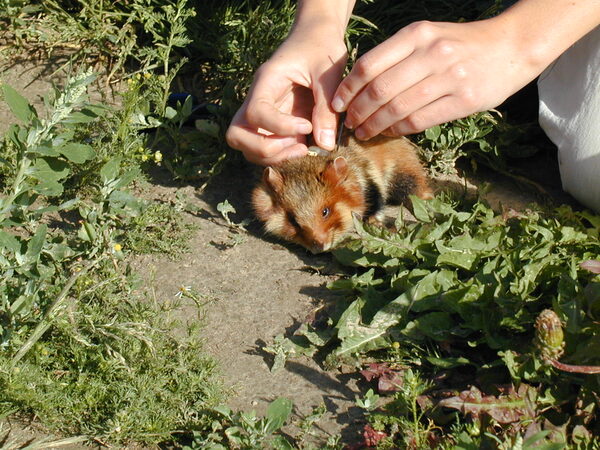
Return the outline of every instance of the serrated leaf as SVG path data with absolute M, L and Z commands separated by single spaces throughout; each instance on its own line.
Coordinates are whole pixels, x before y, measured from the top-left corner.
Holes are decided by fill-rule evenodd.
M 66 145 L 57 149 L 57 151 L 71 161 L 77 164 L 81 164 L 95 157 L 95 153 L 91 146 L 84 144 L 74 143 L 70 143 Z
M 410 196 L 411 201 L 413 208 L 413 214 L 418 221 L 427 223 L 431 222 L 431 218 L 429 214 L 429 210 L 427 207 L 426 201 L 423 200 L 418 197 L 414 196 Z
M 536 416 L 533 408 L 532 397 L 535 395 L 533 389 L 523 383 L 517 392 L 511 387 L 505 395 L 495 396 L 490 395 L 486 396 L 480 390 L 473 386 L 470 390 L 464 391 L 456 396 L 442 399 L 438 404 L 438 406 L 453 408 L 477 418 L 484 414 L 488 415 L 500 423 L 505 424 L 517 422 L 526 419 L 531 419 Z
M 24 97 L 20 95 L 17 91 L 5 83 L 2 87 L 3 89 L 4 99 L 12 112 L 16 117 L 25 123 L 27 123 L 33 118 L 38 116 L 35 110 Z

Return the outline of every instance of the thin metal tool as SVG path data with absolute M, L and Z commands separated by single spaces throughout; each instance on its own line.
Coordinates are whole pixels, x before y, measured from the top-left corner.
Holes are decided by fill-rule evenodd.
M 339 150 L 339 146 L 341 145 L 341 141 L 344 127 L 344 123 L 346 115 L 346 112 L 342 112 L 339 116 L 338 127 L 338 133 L 336 142 L 335 151 Z

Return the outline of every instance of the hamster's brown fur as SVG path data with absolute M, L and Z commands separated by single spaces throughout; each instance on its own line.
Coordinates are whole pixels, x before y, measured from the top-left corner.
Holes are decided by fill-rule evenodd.
M 340 147 L 326 156 L 310 156 L 289 160 L 275 167 L 268 167 L 264 170 L 262 180 L 252 193 L 252 201 L 255 213 L 264 224 L 266 231 L 286 240 L 300 244 L 315 253 L 329 250 L 335 246 L 343 236 L 353 229 L 352 212 L 357 213 L 366 219 L 378 213 L 385 204 L 399 204 L 406 201 L 411 193 L 423 198 L 431 198 L 431 193 L 425 173 L 418 158 L 415 147 L 407 138 L 395 138 L 377 137 L 365 142 L 359 141 L 350 135 L 346 135 Z

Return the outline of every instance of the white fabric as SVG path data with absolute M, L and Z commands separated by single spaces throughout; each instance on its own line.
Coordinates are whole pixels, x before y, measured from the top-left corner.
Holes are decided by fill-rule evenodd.
M 560 171 L 563 188 L 586 206 L 600 213 L 600 25 L 571 47 L 543 72 L 538 81 L 538 86 L 540 101 L 539 116 L 540 124 L 550 139 L 557 145 Z

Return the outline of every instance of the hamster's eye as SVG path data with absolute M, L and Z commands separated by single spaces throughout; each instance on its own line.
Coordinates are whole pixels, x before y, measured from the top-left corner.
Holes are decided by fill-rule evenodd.
M 322 209 L 322 217 L 325 218 L 329 217 L 330 213 L 330 208 L 326 207 Z

